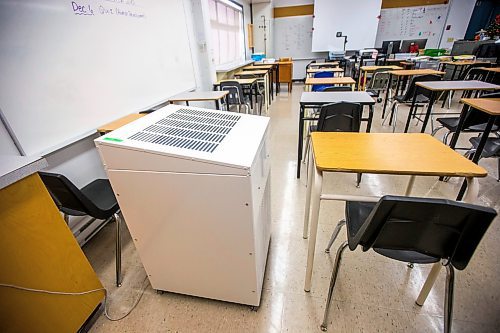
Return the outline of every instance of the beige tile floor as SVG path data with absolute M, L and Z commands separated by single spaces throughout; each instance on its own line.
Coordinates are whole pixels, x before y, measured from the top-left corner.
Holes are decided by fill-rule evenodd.
M 116 317 L 126 312 L 139 295 L 142 287 L 146 287 L 144 295 L 135 310 L 126 318 L 120 321 L 112 322 L 101 316 L 95 324 L 91 332 L 319 332 L 322 319 L 327 289 L 335 255 L 323 252 L 334 226 L 343 214 L 343 204 L 332 202 L 322 204 L 312 289 L 310 293 L 303 292 L 307 243 L 302 237 L 305 190 L 305 178 L 295 179 L 296 161 L 297 125 L 299 101 L 303 86 L 295 83 L 292 94 L 283 91 L 271 106 L 272 178 L 272 236 L 260 309 L 253 311 L 247 306 L 169 293 L 157 294 L 145 279 L 145 272 L 128 233 L 124 232 L 123 268 L 124 282 L 121 288 L 114 287 L 114 225 L 109 225 L 85 246 L 84 250 L 102 282 L 109 291 L 110 297 L 108 304 L 110 315 Z M 444 269 L 423 308 L 416 306 L 414 302 L 430 267 L 420 266 L 410 269 L 403 263 L 392 261 L 376 254 L 358 251 L 346 252 L 334 295 L 329 332 L 441 332 L 443 324 Z M 466 270 L 456 273 L 453 332 L 500 332 L 500 270 L 498 257 L 500 253 L 500 228 L 498 217 L 488 231 Z M 360 189 L 355 188 L 355 176 L 350 174 L 327 175 L 325 190 L 362 194 L 403 193 L 407 178 L 394 176 L 364 175 Z M 452 179 L 446 183 L 430 178 L 421 177 L 416 179 L 413 195 L 454 198 L 461 183 L 460 179 Z M 481 180 L 479 203 L 500 209 L 500 184 L 496 180 L 496 160 L 480 161 L 491 175 Z M 388 126 L 381 126 L 381 105 L 377 104 L 372 131 L 385 132 L 390 130 Z M 401 131 L 407 108 L 402 107 L 397 129 Z M 333 246 L 334 250 L 346 237 L 342 233 Z M 452 110 L 460 107 L 455 100 Z M 468 142 L 464 136 L 463 145 Z

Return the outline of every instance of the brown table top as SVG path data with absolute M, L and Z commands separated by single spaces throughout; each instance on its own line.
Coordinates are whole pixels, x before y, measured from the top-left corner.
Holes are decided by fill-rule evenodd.
M 97 129 L 98 132 L 103 133 L 108 133 L 117 129 L 146 115 L 147 114 L 131 114 L 126 116 L 125 116 L 114 121 L 101 126 Z
M 246 71 L 249 70 L 269 69 L 273 68 L 275 66 L 271 64 L 262 64 L 258 65 L 254 64 L 255 65 L 250 65 L 243 68 L 242 70 Z
M 314 78 L 308 77 L 307 79 L 306 77 L 305 85 L 324 84 L 342 84 L 346 85 L 351 84 L 355 84 L 355 80 L 350 77 L 340 77 L 320 78 Z
M 462 97 L 461 102 L 481 111 L 489 114 L 497 116 L 500 115 L 500 98 L 463 98 Z
M 225 79 L 221 80 L 216 83 L 218 85 L 220 85 L 221 82 L 234 81 L 235 81 L 241 84 L 252 84 L 254 83 L 259 79 L 255 78 L 243 78 L 245 79 L 239 78 L 234 78 L 232 79 Z
M 331 67 L 325 68 L 327 67 L 324 67 L 320 68 L 310 68 L 305 72 L 310 73 L 327 72 L 344 72 L 344 70 L 343 68 L 335 67 Z
M 173 96 L 168 99 L 169 102 L 190 101 L 212 101 L 219 100 L 225 97 L 229 92 L 227 91 L 201 91 L 199 92 L 186 92 Z
M 246 70 L 240 71 L 234 74 L 235 76 L 252 75 L 264 75 L 268 73 L 268 70 L 261 70 L 258 69 L 254 70 Z
M 313 150 L 317 168 L 322 171 L 364 173 L 431 176 L 452 176 L 475 177 L 484 177 L 488 174 L 485 169 L 477 165 L 430 135 L 421 133 L 360 133 L 338 132 L 312 132 L 311 137 Z
M 398 70 L 402 70 L 403 68 L 399 66 L 393 65 L 390 65 L 386 66 L 362 66 L 361 69 L 363 71 L 374 71 L 378 69 L 387 69 Z
M 491 67 L 493 68 L 485 67 L 480 67 L 480 69 L 487 71 L 498 73 L 500 72 L 500 67 Z
M 441 91 L 464 90 L 493 90 L 500 89 L 500 86 L 493 84 L 481 81 L 475 80 L 454 80 L 452 81 L 429 81 L 417 82 L 416 85 L 432 91 Z
M 399 70 L 389 71 L 392 75 L 399 76 L 404 76 L 423 75 L 433 74 L 438 75 L 443 75 L 446 73 L 444 72 L 431 69 L 413 69 L 411 70 Z
M 449 64 L 459 66 L 464 66 L 474 64 L 486 64 L 491 62 L 486 61 L 468 60 L 460 60 L 458 61 L 444 61 L 440 63 L 445 64 Z
M 312 63 L 309 65 L 310 67 L 321 66 L 338 66 L 339 64 L 340 63 L 336 61 L 334 62 L 320 62 Z

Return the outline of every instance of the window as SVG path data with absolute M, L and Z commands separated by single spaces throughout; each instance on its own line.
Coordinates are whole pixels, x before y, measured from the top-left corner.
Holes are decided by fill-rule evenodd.
M 243 22 L 243 12 L 241 6 L 228 0 L 209 0 L 210 21 L 213 47 L 213 57 L 215 65 L 220 65 L 243 61 L 245 57 Z

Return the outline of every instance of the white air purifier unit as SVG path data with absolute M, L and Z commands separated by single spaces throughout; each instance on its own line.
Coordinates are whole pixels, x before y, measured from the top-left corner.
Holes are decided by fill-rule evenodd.
M 175 105 L 169 105 L 95 140 L 106 170 L 133 240 L 150 281 L 154 289 L 256 306 L 260 304 L 261 293 L 270 238 L 270 165 L 268 135 L 269 118 L 264 117 Z

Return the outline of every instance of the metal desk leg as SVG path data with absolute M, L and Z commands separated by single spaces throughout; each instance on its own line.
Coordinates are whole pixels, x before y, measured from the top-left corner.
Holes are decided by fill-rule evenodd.
M 218 101 L 216 98 L 215 103 L 216 110 L 220 110 L 220 106 L 219 99 Z
M 297 162 L 297 174 L 296 176 L 298 180 L 300 177 L 300 172 L 302 156 L 303 143 L 304 123 L 304 106 L 300 104 L 299 125 L 298 145 Z
M 276 67 L 276 86 L 277 84 L 276 90 L 277 94 L 280 93 L 280 89 L 279 72 L 279 66 L 280 68 L 279 63 Z
M 313 183 L 314 175 L 314 170 L 313 166 L 314 162 L 313 153 L 311 152 L 308 154 L 309 156 L 308 171 L 307 179 L 306 196 L 305 207 L 305 211 L 303 225 L 303 238 L 306 239 L 308 238 L 309 219 L 311 206 L 310 207 L 311 197 L 311 192 Z
M 385 114 L 388 100 L 389 96 L 389 92 L 391 85 L 392 78 L 392 74 L 388 74 L 390 75 L 389 78 L 387 87 L 386 92 L 386 94 L 383 107 L 382 116 L 382 120 L 385 116 Z
M 410 195 L 413 188 L 414 183 L 415 179 L 416 176 L 412 175 L 410 178 L 405 191 L 405 196 L 409 196 Z
M 412 114 L 414 111 L 416 100 L 417 94 L 415 90 L 415 93 L 413 97 L 412 102 L 408 115 L 404 131 L 404 133 L 406 133 L 408 132 L 411 121 Z
M 311 216 L 309 237 L 308 244 L 308 254 L 307 261 L 305 282 L 304 289 L 307 292 L 309 292 L 311 288 L 312 271 L 313 267 L 317 232 L 320 206 L 320 199 L 322 188 L 322 172 L 317 170 L 314 158 L 313 159 L 313 165 L 308 166 L 314 169 L 311 176 L 312 180 L 312 188 L 310 188 L 311 194 Z
M 454 149 L 458 140 L 461 131 L 467 114 L 470 107 L 468 105 L 464 104 L 459 120 L 456 131 L 453 134 L 450 142 L 450 146 L 453 150 Z
M 368 134 L 371 130 L 372 120 L 373 119 L 374 107 L 373 105 L 369 105 L 369 114 L 367 126 L 366 131 Z
M 425 133 L 425 130 L 428 122 L 431 115 L 432 110 L 436 97 L 436 92 L 434 91 L 432 91 L 429 101 L 428 107 L 425 116 L 422 126 L 421 131 L 421 133 Z

